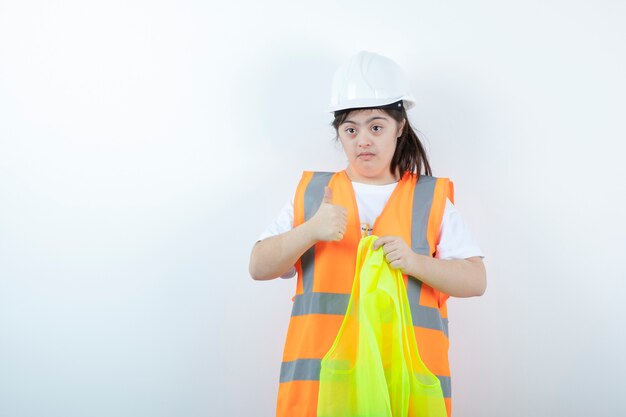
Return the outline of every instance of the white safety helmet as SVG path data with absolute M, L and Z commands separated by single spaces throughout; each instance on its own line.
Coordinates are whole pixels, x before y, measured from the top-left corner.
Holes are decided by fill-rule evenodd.
M 402 69 L 393 60 L 377 54 L 366 51 L 362 51 L 353 56 L 336 70 L 332 83 L 330 104 L 327 111 L 334 112 L 347 109 L 360 108 L 380 107 L 402 101 L 405 109 L 410 109 L 416 102 L 409 92 L 409 82 Z

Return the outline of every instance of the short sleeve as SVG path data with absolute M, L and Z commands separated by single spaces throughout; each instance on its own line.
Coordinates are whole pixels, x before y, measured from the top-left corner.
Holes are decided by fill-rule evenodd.
M 259 241 L 265 239 L 269 237 L 274 236 L 290 231 L 293 227 L 294 209 L 293 204 L 293 200 L 290 200 L 283 206 L 278 215 L 266 228 L 261 234 L 257 240 Z
M 278 215 L 267 227 L 261 234 L 258 239 L 258 241 L 290 231 L 293 227 L 294 210 L 293 205 L 293 200 L 290 200 L 283 206 Z M 296 275 L 296 271 L 294 266 L 291 269 L 281 276 L 281 278 L 290 278 Z
M 479 247 L 466 224 L 464 222 L 460 213 L 448 198 L 444 211 L 439 241 L 436 248 L 436 253 L 435 257 L 441 259 L 463 259 L 476 256 L 484 258 L 484 254 Z

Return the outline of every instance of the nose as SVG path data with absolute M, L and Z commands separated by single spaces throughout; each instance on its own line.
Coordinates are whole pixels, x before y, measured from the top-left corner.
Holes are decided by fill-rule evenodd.
M 360 132 L 357 136 L 357 146 L 360 148 L 367 148 L 371 146 L 372 142 L 369 132 L 365 131 L 366 132 Z

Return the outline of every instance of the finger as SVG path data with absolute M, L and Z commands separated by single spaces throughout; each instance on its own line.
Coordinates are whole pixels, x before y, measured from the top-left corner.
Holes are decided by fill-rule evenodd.
M 385 244 L 383 248 L 386 254 L 389 254 L 398 251 L 399 248 L 398 247 L 395 241 L 391 241 Z
M 391 256 L 396 258 L 400 257 L 398 255 L 399 253 L 396 248 L 393 247 L 392 244 L 388 244 L 383 247 L 386 256 Z
M 397 269 L 401 269 L 400 261 L 398 260 L 396 260 L 392 262 L 389 262 L 389 264 L 392 268 Z
M 385 253 L 389 253 L 400 249 L 401 247 L 396 237 L 390 236 L 386 237 L 386 241 L 384 245 L 384 247 Z
M 375 250 L 389 242 L 389 238 L 387 237 L 380 237 L 374 242 L 373 246 L 373 250 Z
M 331 204 L 332 202 L 332 191 L 329 186 L 325 186 L 324 191 L 324 195 L 323 202 L 326 203 Z

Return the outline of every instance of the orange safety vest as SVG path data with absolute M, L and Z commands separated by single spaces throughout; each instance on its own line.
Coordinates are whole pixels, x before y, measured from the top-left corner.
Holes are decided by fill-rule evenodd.
M 295 265 L 298 273 L 296 292 L 283 355 L 277 403 L 277 417 L 317 417 L 319 378 L 321 360 L 333 344 L 343 321 L 350 297 L 356 266 L 357 249 L 361 236 L 360 220 L 352 184 L 345 171 L 335 172 L 304 172 L 294 199 L 294 227 L 301 225 L 316 213 L 323 199 L 325 185 L 332 189 L 333 203 L 347 208 L 348 220 L 346 233 L 341 241 L 318 242 L 305 252 Z M 453 183 L 448 179 L 405 173 L 392 193 L 382 212 L 374 223 L 372 234 L 379 236 L 393 235 L 402 237 L 415 253 L 434 257 L 447 197 L 453 202 Z M 416 339 L 420 355 L 425 364 L 440 380 L 448 414 L 451 415 L 451 388 L 448 355 L 448 324 L 446 303 L 448 296 L 414 278 L 403 275 L 409 300 Z

